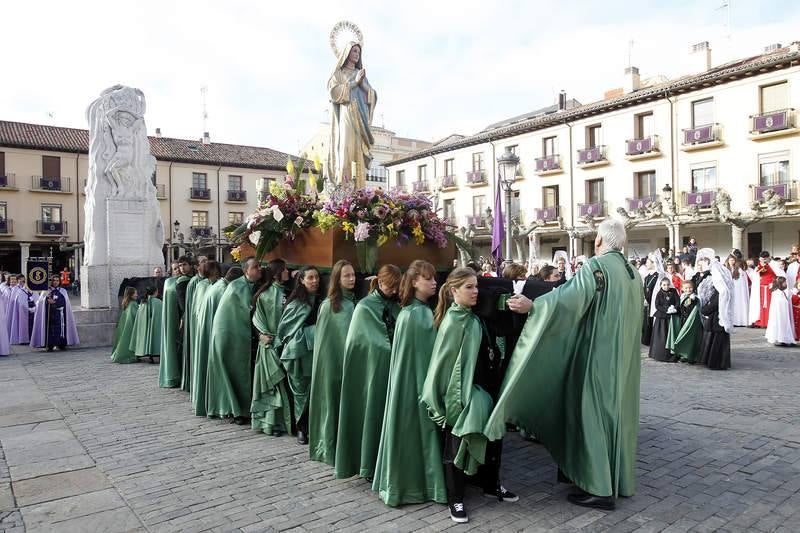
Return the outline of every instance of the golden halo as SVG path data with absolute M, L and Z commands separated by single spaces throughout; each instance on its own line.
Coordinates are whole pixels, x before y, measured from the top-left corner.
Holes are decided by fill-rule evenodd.
M 338 58 L 343 45 L 350 42 L 356 42 L 360 45 L 363 45 L 363 36 L 361 31 L 355 23 L 346 20 L 337 22 L 332 29 L 330 35 L 330 45 L 334 55 Z

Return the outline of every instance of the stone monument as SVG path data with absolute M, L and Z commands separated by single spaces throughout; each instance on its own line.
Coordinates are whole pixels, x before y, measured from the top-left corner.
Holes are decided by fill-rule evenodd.
M 89 170 L 86 188 L 85 212 L 84 259 L 81 268 L 81 307 L 88 308 L 118 308 L 117 294 L 121 283 L 127 277 L 148 277 L 155 266 L 164 266 L 163 250 L 164 230 L 152 177 L 155 169 L 155 159 L 151 154 L 144 120 L 145 98 L 141 90 L 120 85 L 116 85 L 103 91 L 87 110 L 89 126 Z

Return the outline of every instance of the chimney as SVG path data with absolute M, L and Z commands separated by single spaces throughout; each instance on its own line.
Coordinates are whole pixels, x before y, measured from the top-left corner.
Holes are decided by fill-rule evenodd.
M 690 57 L 692 62 L 692 73 L 707 72 L 711 67 L 711 49 L 708 41 L 703 41 L 695 44 L 691 47 Z
M 204 132 L 202 140 L 203 145 L 207 145 L 211 144 L 209 132 Z
M 155 132 L 155 136 L 158 138 L 161 138 L 162 136 L 161 128 L 156 128 Z
M 630 66 L 625 69 L 624 81 L 623 86 L 623 91 L 625 94 L 634 92 L 640 89 L 640 76 L 638 68 L 634 66 Z
M 764 49 L 764 53 L 772 53 L 777 51 L 783 47 L 780 43 L 773 43 L 769 45 L 767 45 Z
M 567 98 L 566 93 L 563 89 L 559 92 L 558 99 L 558 111 L 565 111 L 567 108 Z

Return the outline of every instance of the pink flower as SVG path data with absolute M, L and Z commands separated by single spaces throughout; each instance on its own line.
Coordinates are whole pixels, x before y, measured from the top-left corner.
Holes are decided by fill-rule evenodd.
M 354 239 L 356 242 L 365 241 L 369 236 L 370 224 L 366 222 L 359 222 L 356 226 L 354 232 Z

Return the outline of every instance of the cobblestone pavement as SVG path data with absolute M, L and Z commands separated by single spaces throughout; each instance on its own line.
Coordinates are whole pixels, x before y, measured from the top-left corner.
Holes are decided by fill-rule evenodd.
M 393 509 L 382 505 L 364 480 L 334 481 L 330 467 L 308 460 L 307 450 L 288 437 L 274 439 L 225 422 L 193 417 L 185 393 L 157 388 L 157 364 L 114 365 L 103 349 L 21 354 L 0 359 L 0 531 L 304 531 L 309 530 L 438 531 L 443 529 L 489 531 L 798 531 L 800 524 L 800 349 L 770 347 L 757 330 L 737 330 L 733 347 L 734 370 L 716 373 L 705 368 L 643 361 L 637 495 L 620 501 L 614 513 L 578 508 L 564 501 L 569 488 L 555 483 L 555 467 L 543 448 L 512 435 L 506 441 L 503 470 L 505 485 L 522 496 L 517 504 L 499 503 L 468 490 L 469 525 L 455 525 L 442 505 L 430 504 Z

